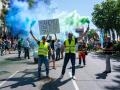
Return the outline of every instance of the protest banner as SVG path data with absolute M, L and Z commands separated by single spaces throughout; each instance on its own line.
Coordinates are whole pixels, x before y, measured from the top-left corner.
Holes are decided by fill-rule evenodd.
M 39 25 L 40 35 L 51 34 L 55 34 L 60 32 L 59 21 L 59 19 L 53 19 L 49 20 L 41 20 L 39 21 Z

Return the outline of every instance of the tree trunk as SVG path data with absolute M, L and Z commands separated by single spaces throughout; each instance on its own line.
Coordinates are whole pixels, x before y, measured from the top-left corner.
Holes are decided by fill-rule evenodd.
M 113 29 L 111 29 L 112 33 L 112 38 L 114 42 L 115 40 L 115 33 Z
M 106 34 L 107 37 L 110 36 L 110 41 L 111 39 L 111 37 L 110 30 L 106 30 L 106 32 L 107 36 Z

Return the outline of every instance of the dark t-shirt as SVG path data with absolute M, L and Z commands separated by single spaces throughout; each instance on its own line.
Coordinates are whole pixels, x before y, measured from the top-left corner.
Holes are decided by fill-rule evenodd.
M 104 44 L 104 48 L 107 49 L 111 48 L 113 46 L 112 42 L 105 42 Z M 112 50 L 105 50 L 105 54 L 112 54 Z
M 47 41 L 50 45 L 51 49 L 54 50 L 54 46 L 55 40 L 47 40 Z
M 85 50 L 86 48 L 86 44 L 84 43 L 79 43 L 78 46 L 78 51 Z
M 109 49 L 111 46 L 112 48 L 112 42 L 105 42 L 104 44 L 104 48 Z
M 18 48 L 21 49 L 22 47 L 22 40 L 18 40 Z

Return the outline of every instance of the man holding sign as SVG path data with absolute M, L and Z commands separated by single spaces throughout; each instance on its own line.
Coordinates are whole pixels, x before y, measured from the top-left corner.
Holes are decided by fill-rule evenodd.
M 49 65 L 48 56 L 48 52 L 51 50 L 48 43 L 47 44 L 46 40 L 48 36 L 47 34 L 47 37 L 43 36 L 41 41 L 37 40 L 34 36 L 31 30 L 30 33 L 33 38 L 37 43 L 39 47 L 38 48 L 38 57 L 39 55 L 38 64 L 38 79 L 41 79 L 41 69 L 42 63 L 44 63 L 46 68 L 46 77 L 49 77 Z
M 59 25 L 59 20 L 57 19 L 54 19 L 50 20 L 43 20 L 39 21 L 40 34 L 43 35 L 47 34 L 47 37 L 43 36 L 41 41 L 37 40 L 33 34 L 31 30 L 30 29 L 30 33 L 33 38 L 37 43 L 39 47 L 38 48 L 38 57 L 39 55 L 38 64 L 38 77 L 40 80 L 41 76 L 41 69 L 42 63 L 44 63 L 46 68 L 46 76 L 49 77 L 49 64 L 48 57 L 48 53 L 51 52 L 51 49 L 49 45 L 46 41 L 48 36 L 48 34 L 52 34 L 60 32 Z
M 52 51 L 48 52 L 48 58 L 49 60 L 52 59 L 53 65 L 53 69 L 57 69 L 55 67 L 55 57 L 54 50 L 55 52 L 54 47 L 54 41 L 55 43 L 57 39 L 56 34 L 57 33 L 59 33 L 60 32 L 59 21 L 58 19 L 53 19 L 49 20 L 40 20 L 39 23 L 40 34 L 42 35 L 49 34 L 54 34 L 55 36 L 55 40 L 52 39 L 52 36 L 49 37 L 49 40 L 46 41 L 50 44 L 51 50 Z

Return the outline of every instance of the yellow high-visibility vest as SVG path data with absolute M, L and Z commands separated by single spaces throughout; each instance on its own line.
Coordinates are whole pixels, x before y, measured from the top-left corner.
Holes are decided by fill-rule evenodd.
M 48 56 L 48 50 L 49 52 L 48 47 L 48 43 L 46 41 L 44 45 L 43 42 L 40 42 L 38 50 L 38 55 Z
M 68 53 L 75 53 L 76 50 L 75 45 L 75 39 L 72 39 L 70 45 L 69 42 L 68 38 L 65 42 L 65 52 Z

